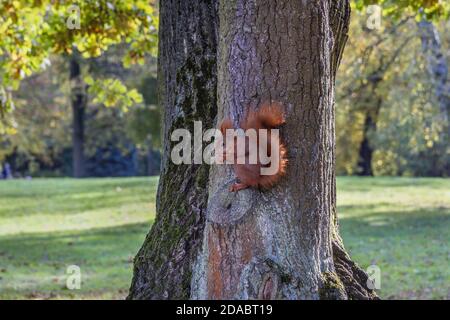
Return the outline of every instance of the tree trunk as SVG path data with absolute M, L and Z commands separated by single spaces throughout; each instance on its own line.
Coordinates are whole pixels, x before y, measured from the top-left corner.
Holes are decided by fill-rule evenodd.
M 72 57 L 70 61 L 70 70 L 71 92 L 71 102 L 73 118 L 72 122 L 73 128 L 72 137 L 73 159 L 73 176 L 77 178 L 85 177 L 84 141 L 84 119 L 86 99 L 85 89 L 81 77 L 81 72 L 79 63 L 76 57 Z
M 163 168 L 158 192 L 156 221 L 135 260 L 134 274 L 129 299 L 187 298 L 200 299 L 341 299 L 352 298 L 369 299 L 377 296 L 367 288 L 367 275 L 352 262 L 344 249 L 338 233 L 336 209 L 334 111 L 334 79 L 347 36 L 349 15 L 349 1 L 221 0 L 218 13 L 220 22 L 219 37 L 215 33 L 217 12 L 213 1 L 174 0 L 161 2 L 160 51 L 159 73 L 165 117 Z M 273 190 L 262 192 L 252 189 L 230 193 L 227 187 L 236 180 L 232 169 L 227 166 L 188 165 L 176 166 L 169 160 L 170 150 L 169 135 L 175 128 L 192 126 L 192 120 L 203 120 L 203 128 L 213 127 L 216 113 L 216 90 L 217 88 L 218 121 L 228 116 L 237 124 L 248 108 L 258 108 L 263 101 L 274 100 L 282 102 L 286 109 L 287 123 L 281 133 L 289 151 L 289 166 L 287 176 Z M 220 39 L 217 54 L 217 84 L 216 79 L 216 39 Z
M 363 128 L 363 138 L 361 142 L 359 150 L 358 171 L 358 175 L 363 176 L 373 176 L 372 161 L 373 154 L 374 150 L 371 144 L 370 140 L 370 135 L 375 133 L 377 128 L 377 123 L 382 104 L 383 101 L 381 97 L 377 97 L 376 88 L 376 83 L 372 84 L 373 88 L 370 95 L 371 99 L 370 98 L 369 103 L 373 103 L 367 108 Z
M 369 132 L 371 132 L 374 125 L 374 123 L 370 114 L 366 114 L 366 116 L 363 127 L 363 138 L 360 145 L 359 152 L 358 169 L 357 173 L 361 176 L 373 176 L 372 165 L 372 158 L 373 150 L 370 144 L 369 139 Z
M 158 65 L 159 101 L 164 110 L 163 151 L 160 178 L 157 199 L 157 214 L 154 224 L 134 262 L 134 274 L 128 299 L 186 299 L 190 297 L 191 277 L 194 259 L 202 244 L 207 198 L 207 189 L 209 173 L 209 166 L 205 164 L 197 165 L 175 165 L 170 160 L 170 151 L 172 147 L 170 135 L 174 129 L 181 128 L 192 129 L 193 121 L 202 121 L 204 129 L 213 127 L 216 114 L 216 91 L 217 9 L 215 0 L 164 0 L 160 4 L 159 59 Z
M 154 152 L 151 146 L 150 146 L 147 152 L 147 174 L 148 176 L 152 176 L 155 175 L 156 170 L 153 157 L 154 157 Z

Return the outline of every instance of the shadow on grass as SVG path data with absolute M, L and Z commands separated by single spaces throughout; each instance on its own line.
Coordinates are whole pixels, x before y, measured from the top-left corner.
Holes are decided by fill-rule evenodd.
M 450 256 L 450 211 L 445 208 L 423 208 L 414 210 L 382 211 L 374 210 L 373 206 L 351 206 L 352 214 L 349 218 L 345 216 L 340 219 L 341 233 L 346 247 L 354 259 L 364 269 L 373 264 L 377 265 L 381 270 L 381 289 L 379 293 L 382 298 L 409 299 L 446 299 L 450 293 L 450 269 L 447 264 Z M 348 212 L 349 207 L 339 212 Z
M 11 260 L 23 259 L 37 261 L 43 258 L 43 262 L 54 259 L 54 260 L 67 257 L 72 258 L 76 257 L 85 258 L 100 259 L 109 253 L 121 254 L 117 249 L 128 247 L 132 239 L 137 236 L 143 239 L 151 224 L 149 223 L 135 223 L 118 226 L 87 229 L 87 230 L 60 232 L 28 233 L 0 236 L 0 255 L 5 256 Z
M 62 214 L 66 215 L 82 213 L 87 211 L 112 210 L 119 208 L 125 204 L 129 205 L 144 201 L 141 195 L 129 193 L 125 194 L 104 193 L 96 196 L 77 197 L 77 195 L 65 196 L 53 196 L 50 201 L 47 199 L 41 202 L 39 199 L 33 202 L 29 198 L 22 202 L 19 200 L 13 204 L 2 206 L 0 213 L 1 218 L 12 218 L 21 216 L 25 216 L 29 217 L 33 215 L 45 213 L 46 214 Z M 149 197 L 145 198 L 145 202 L 155 203 L 155 198 L 152 193 Z
M 440 189 L 444 188 L 449 184 L 446 178 L 431 178 L 413 177 L 409 178 L 405 177 L 368 177 L 344 176 L 337 179 L 338 187 L 347 191 L 373 191 L 373 188 L 393 188 L 416 187 L 423 187 L 429 189 Z
M 79 231 L 15 234 L 17 235 L 0 236 L 0 299 L 5 299 L 25 296 L 30 297 L 54 297 L 71 296 L 75 297 L 88 296 L 94 299 L 96 295 L 112 297 L 129 286 L 132 274 L 132 259 L 139 249 L 151 225 L 150 223 L 138 223 L 112 227 L 98 228 Z M 71 291 L 67 289 L 65 285 L 67 277 L 66 271 L 68 265 L 76 265 L 80 267 L 83 275 L 83 281 L 82 290 Z
M 415 210 L 383 211 L 374 210 L 378 205 L 368 205 L 366 206 L 343 206 L 339 208 L 340 212 L 357 211 L 362 212 L 350 217 L 344 216 L 340 218 L 340 221 L 343 231 L 350 233 L 354 237 L 360 237 L 362 240 L 365 237 L 384 237 L 404 235 L 412 236 L 429 235 L 434 235 L 437 237 L 447 234 L 450 229 L 450 211 L 444 208 L 441 210 L 434 208 L 423 208 Z
M 132 205 L 138 202 L 155 202 L 156 186 L 157 178 L 152 179 L 122 180 L 109 179 L 104 181 L 93 180 L 86 186 L 86 180 L 51 180 L 21 181 L 3 182 L 0 186 L 0 218 L 12 218 L 25 215 L 28 216 L 41 213 L 50 214 L 56 213 L 61 214 L 73 214 L 93 210 L 105 210 L 118 208 L 122 205 Z M 7 183 L 11 184 L 10 188 Z

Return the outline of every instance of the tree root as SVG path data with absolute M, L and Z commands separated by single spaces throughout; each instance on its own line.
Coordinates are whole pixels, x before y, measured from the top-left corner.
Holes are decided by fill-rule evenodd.
M 344 286 L 348 299 L 355 300 L 379 300 L 379 298 L 374 290 L 368 288 L 367 284 L 368 280 L 368 276 L 365 271 L 360 268 L 356 263 L 352 261 L 350 257 L 343 247 L 342 240 L 333 239 L 332 244 L 333 256 L 336 273 Z

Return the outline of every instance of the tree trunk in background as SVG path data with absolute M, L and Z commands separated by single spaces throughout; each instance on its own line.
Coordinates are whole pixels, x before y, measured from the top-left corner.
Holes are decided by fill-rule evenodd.
M 147 152 L 147 167 L 146 174 L 149 176 L 153 176 L 155 173 L 154 157 L 154 153 L 153 148 L 152 141 L 151 137 L 148 137 L 146 142 L 148 147 Z
M 367 275 L 350 260 L 339 237 L 336 210 L 334 107 L 334 78 L 347 37 L 350 13 L 348 1 L 224 0 L 220 1 L 220 38 L 216 37 L 217 12 L 213 1 L 174 0 L 160 2 L 160 52 L 159 75 L 162 102 L 166 111 L 165 116 L 163 168 L 158 192 L 156 221 L 135 259 L 134 275 L 128 299 L 166 299 L 187 298 L 225 299 L 229 298 L 338 299 L 354 298 L 369 299 L 377 297 L 367 286 Z M 285 106 L 288 120 L 281 133 L 289 149 L 290 162 L 287 177 L 271 191 L 263 192 L 250 189 L 231 194 L 227 188 L 236 179 L 229 166 L 186 165 L 177 167 L 169 159 L 171 147 L 168 136 L 175 128 L 192 128 L 193 120 L 202 120 L 204 129 L 216 125 L 216 88 L 218 95 L 218 120 L 228 116 L 237 124 L 248 107 L 256 108 L 265 100 L 278 100 Z M 216 39 L 220 39 L 218 53 L 216 66 Z
M 147 152 L 147 174 L 148 176 L 152 176 L 155 175 L 156 170 L 157 171 L 154 164 L 154 152 L 152 148 L 150 146 Z
M 366 112 L 365 119 L 363 127 L 363 138 L 360 145 L 359 151 L 358 170 L 357 174 L 361 176 L 373 176 L 372 161 L 374 149 L 371 145 L 370 140 L 370 135 L 375 133 L 377 128 L 377 123 L 382 104 L 383 101 L 381 97 L 377 97 L 376 90 L 376 84 L 372 84 L 374 88 L 372 90 L 370 96 L 373 97 L 369 100 L 374 104 L 368 107 Z
M 73 126 L 72 138 L 73 158 L 73 176 L 77 178 L 85 177 L 84 141 L 84 120 L 86 97 L 85 89 L 81 77 L 81 73 L 79 61 L 73 56 L 70 61 L 70 70 L 71 92 L 71 102 L 73 118 L 72 122 Z
M 371 132 L 374 126 L 374 123 L 370 114 L 367 114 L 364 122 L 363 129 L 363 138 L 360 145 L 359 151 L 358 170 L 357 174 L 361 176 L 373 176 L 372 167 L 372 158 L 373 150 L 370 144 L 369 139 L 369 132 Z

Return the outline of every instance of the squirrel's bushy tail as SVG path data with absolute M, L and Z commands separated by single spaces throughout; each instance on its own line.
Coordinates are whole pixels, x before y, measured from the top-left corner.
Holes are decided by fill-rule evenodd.
M 258 183 L 259 186 L 264 189 L 268 189 L 272 187 L 277 183 L 281 176 L 283 176 L 286 174 L 286 170 L 288 162 L 287 155 L 287 151 L 286 147 L 282 144 L 280 144 L 279 152 L 278 157 L 274 157 L 276 158 L 272 160 L 274 161 L 271 165 L 277 166 L 277 170 L 276 174 L 272 175 L 260 175 L 260 179 Z
M 285 119 L 284 112 L 283 108 L 281 104 L 277 102 L 270 103 L 265 103 L 256 111 L 258 119 L 261 123 L 263 127 L 268 129 L 275 128 L 285 123 Z

